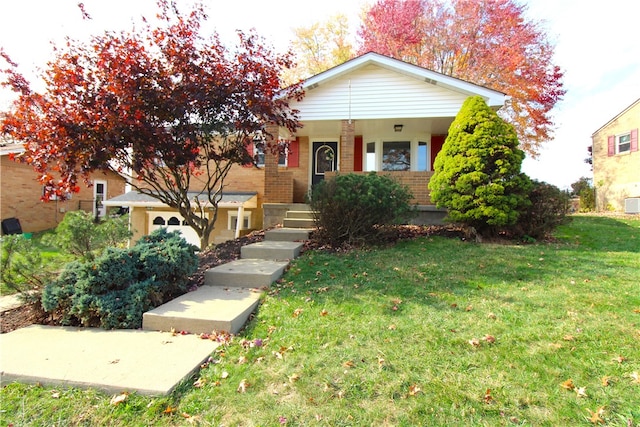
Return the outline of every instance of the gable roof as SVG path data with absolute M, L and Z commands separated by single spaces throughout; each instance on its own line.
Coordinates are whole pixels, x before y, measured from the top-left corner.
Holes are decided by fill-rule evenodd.
M 592 135 L 592 137 L 593 137 L 603 129 L 609 125 L 611 123 L 616 120 L 621 116 L 638 104 L 640 103 L 640 98 L 638 98 L 638 99 L 619 113 L 595 131 Z
M 499 108 L 503 106 L 507 98 L 507 94 L 482 86 L 478 85 L 393 58 L 373 52 L 368 52 L 323 72 L 313 76 L 303 81 L 303 88 L 307 91 L 313 90 L 320 86 L 326 85 L 340 77 L 371 65 L 375 65 L 384 69 L 405 75 L 432 85 L 441 87 L 458 93 L 466 97 L 478 95 L 484 98 L 490 107 Z

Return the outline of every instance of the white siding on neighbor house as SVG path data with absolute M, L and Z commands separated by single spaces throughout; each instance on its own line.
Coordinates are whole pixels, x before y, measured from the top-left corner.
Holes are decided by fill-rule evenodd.
M 371 64 L 311 89 L 307 89 L 303 103 L 292 102 L 292 107 L 300 110 L 301 121 L 318 120 L 337 120 L 350 118 L 355 120 L 370 119 L 426 117 L 454 117 L 468 95 L 448 89 Z

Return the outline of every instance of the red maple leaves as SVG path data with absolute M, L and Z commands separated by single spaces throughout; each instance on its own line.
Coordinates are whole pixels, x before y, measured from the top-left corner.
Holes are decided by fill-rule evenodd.
M 538 25 L 524 18 L 525 7 L 512 0 L 480 0 L 476 1 L 456 0 L 449 2 L 437 0 L 403 1 L 397 0 L 379 0 L 367 12 L 358 33 L 362 41 L 360 52 L 374 51 L 503 92 L 510 96 L 511 100 L 503 110 L 507 120 L 516 126 L 522 149 L 535 154 L 540 144 L 549 138 L 553 127 L 550 111 L 565 92 L 561 81 L 563 74 L 559 67 L 552 65 L 553 48 Z
M 26 152 L 20 159 L 32 165 L 46 186 L 45 199 L 53 194 L 64 195 L 77 189 L 79 181 L 89 182 L 89 174 L 96 171 L 113 171 L 123 176 L 137 189 L 177 209 L 201 237 L 209 234 L 213 224 L 191 206 L 188 190 L 201 192 L 215 208 L 225 178 L 232 164 L 252 162 L 246 148 L 256 132 L 264 131 L 267 124 L 272 123 L 293 131 L 299 127 L 297 112 L 289 108 L 289 101 L 304 96 L 299 84 L 282 89 L 280 72 L 293 66 L 291 54 L 276 54 L 254 33 L 240 33 L 236 51 L 228 51 L 215 34 L 206 39 L 200 35 L 201 23 L 207 18 L 201 5 L 185 15 L 179 13 L 175 2 L 161 0 L 157 3 L 160 9 L 156 28 L 146 21 L 143 27 L 130 32 L 107 32 L 86 42 L 67 40 L 65 47 L 56 47 L 56 58 L 48 64 L 43 76 L 46 89 L 42 94 L 34 92 L 5 52 L 0 52 L 10 67 L 2 71 L 4 83 L 20 95 L 11 109 L 0 121 L 0 132 L 25 144 Z M 60 180 L 49 179 L 51 170 L 57 170 Z

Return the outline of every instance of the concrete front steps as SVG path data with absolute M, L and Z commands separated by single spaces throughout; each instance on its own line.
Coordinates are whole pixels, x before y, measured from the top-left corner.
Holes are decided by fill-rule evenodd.
M 248 245 L 241 248 L 241 259 L 211 268 L 205 274 L 204 285 L 199 288 L 150 311 L 143 314 L 143 329 L 157 331 L 184 331 L 195 334 L 210 333 L 214 331 L 239 332 L 257 306 L 263 290 L 281 277 L 288 265 L 290 260 L 298 256 L 303 245 L 300 241 L 308 238 L 309 230 L 281 228 L 267 231 L 265 235 L 265 241 Z
M 315 223 L 313 217 L 313 211 L 309 210 L 291 210 L 286 212 L 285 218 L 283 220 L 283 227 L 288 228 L 315 228 Z

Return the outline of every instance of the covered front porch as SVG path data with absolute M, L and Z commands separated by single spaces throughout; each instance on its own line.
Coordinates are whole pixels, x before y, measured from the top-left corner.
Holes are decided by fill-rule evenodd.
M 279 135 L 289 141 L 288 164 L 279 164 L 275 155 L 267 155 L 265 161 L 265 203 L 304 203 L 311 188 L 322 180 L 331 178 L 337 173 L 364 173 L 375 172 L 387 174 L 410 188 L 414 196 L 414 202 L 419 205 L 432 205 L 427 184 L 433 173 L 433 163 L 443 144 L 453 117 L 441 118 L 414 118 L 371 120 L 334 120 L 309 122 L 295 135 Z M 292 152 L 297 158 L 291 162 Z M 291 167 L 290 163 L 295 163 L 296 167 Z
M 291 107 L 299 111 L 302 127 L 293 134 L 272 125 L 267 132 L 288 143 L 287 155 L 265 159 L 265 203 L 302 203 L 312 186 L 336 173 L 363 173 L 372 171 L 389 174 L 410 187 L 414 197 L 414 202 L 421 206 L 433 206 L 429 194 L 428 183 L 433 173 L 434 160 L 441 149 L 449 129 L 463 102 L 470 96 L 481 95 L 494 110 L 503 106 L 506 98 L 502 93 L 385 56 L 370 52 L 309 78 L 304 82 L 305 96 L 302 100 L 291 102 Z

